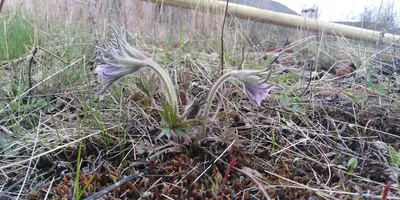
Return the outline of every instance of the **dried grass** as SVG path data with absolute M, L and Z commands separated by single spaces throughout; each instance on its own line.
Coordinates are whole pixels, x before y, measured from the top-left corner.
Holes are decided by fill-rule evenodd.
M 301 34 L 291 36 L 293 53 L 286 53 L 274 67 L 275 73 L 273 80 L 278 85 L 271 98 L 260 109 L 252 106 L 237 83 L 233 81 L 221 88 L 219 97 L 215 101 L 210 119 L 206 121 L 209 132 L 208 137 L 199 140 L 199 128 L 194 127 L 187 131 L 192 141 L 177 144 L 164 138 L 155 139 L 159 132 L 157 126 L 162 123 L 158 112 L 162 107 L 162 90 L 158 81 L 147 80 L 155 84 L 153 101 L 135 83 L 139 79 L 146 79 L 151 72 L 145 71 L 118 83 L 98 102 L 92 96 L 98 82 L 90 69 L 92 65 L 90 58 L 95 39 L 106 37 L 108 23 L 115 23 L 124 25 L 125 21 L 113 16 L 105 17 L 104 7 L 94 12 L 99 16 L 96 24 L 88 24 L 83 15 L 77 18 L 66 14 L 38 11 L 41 5 L 51 8 L 44 0 L 27 11 L 33 11 L 34 17 L 35 37 L 46 50 L 67 61 L 62 61 L 45 51 L 39 51 L 34 57 L 33 76 L 40 74 L 32 87 L 18 92 L 1 93 L 0 136 L 2 143 L 0 159 L 0 195 L 6 199 L 51 199 L 72 198 L 76 196 L 75 187 L 77 164 L 81 164 L 79 181 L 80 189 L 87 186 L 83 196 L 87 197 L 134 173 L 136 177 L 100 198 L 107 199 L 191 199 L 219 198 L 242 199 L 263 199 L 266 193 L 273 199 L 332 199 L 379 198 L 387 181 L 398 178 L 399 169 L 390 163 L 389 144 L 398 150 L 400 127 L 400 83 L 397 63 L 399 57 L 396 44 L 386 46 L 350 40 L 337 36 L 311 36 L 298 38 Z M 220 31 L 221 16 L 195 13 L 195 18 L 158 24 L 153 21 L 151 25 L 139 20 L 135 30 L 130 32 L 130 41 L 168 69 L 180 91 L 180 106 L 182 110 L 194 99 L 207 92 L 218 75 L 219 61 L 218 33 L 206 22 L 217 22 L 213 27 Z M 246 48 L 245 69 L 265 67 L 264 55 L 274 56 L 276 52 L 260 52 L 260 48 L 253 45 L 246 26 L 235 19 L 230 19 L 225 35 L 226 51 L 225 60 L 229 69 L 236 69 L 242 58 L 241 49 Z M 25 66 L 29 65 L 32 46 L 27 46 L 25 53 L 16 59 L 2 61 L 0 70 L 19 78 L 11 88 L 17 88 L 28 80 Z M 343 77 L 336 76 L 335 71 L 345 60 L 355 64 L 357 69 Z M 184 26 L 185 31 L 170 32 L 175 39 L 165 40 L 168 25 L 188 23 L 194 26 Z M 238 162 L 230 173 L 227 186 L 222 184 L 223 175 L 234 158 Z M 359 165 L 351 172 L 347 171 L 347 163 L 351 158 L 357 158 Z M 135 8 L 136 14 L 146 20 L 157 15 Z M 399 188 L 392 186 L 388 199 L 399 199 Z M 271 33 L 272 43 L 280 43 L 285 38 Z M 81 160 L 76 160 L 81 143 Z M 161 16 L 174 13 L 168 8 Z M 309 74 L 316 69 L 322 69 L 317 75 Z M 171 47 L 173 42 L 178 42 L 178 48 Z M 79 25 L 71 25 L 78 18 Z M 35 104 L 39 99 L 46 103 Z M 8 12 L 15 12 L 9 6 Z M 203 18 L 209 19 L 200 24 Z M 123 18 L 130 15 L 118 15 Z

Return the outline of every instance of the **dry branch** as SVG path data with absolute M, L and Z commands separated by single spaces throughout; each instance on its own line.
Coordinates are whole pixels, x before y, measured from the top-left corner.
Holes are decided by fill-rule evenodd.
M 352 39 L 357 39 L 376 42 L 381 40 L 382 41 L 389 44 L 400 41 L 400 36 L 391 34 L 386 34 L 382 37 L 381 32 L 361 28 L 355 27 L 329 22 L 308 18 L 301 16 L 292 15 L 281 13 L 260 9 L 254 7 L 230 3 L 228 6 L 228 11 L 231 16 L 235 16 L 239 18 L 270 24 L 294 28 L 301 28 L 310 30 L 323 31 L 329 34 L 334 34 Z M 207 8 L 207 10 L 223 11 L 227 2 L 214 0 L 147 0 L 152 2 L 166 5 L 190 9 L 197 10 L 203 10 L 201 8 Z
M 5 0 L 1 0 L 0 5 L 0 13 L 1 11 Z
M 136 173 L 132 173 L 132 174 L 126 177 L 125 177 L 119 181 L 114 184 L 107 187 L 101 190 L 100 191 L 93 194 L 86 198 L 85 200 L 92 200 L 97 199 L 116 189 L 120 187 L 129 181 L 137 177 L 137 175 Z

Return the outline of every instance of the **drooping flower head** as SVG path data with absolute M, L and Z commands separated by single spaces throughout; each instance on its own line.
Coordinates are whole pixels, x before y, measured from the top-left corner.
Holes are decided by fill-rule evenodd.
M 273 86 L 266 83 L 270 77 L 271 68 L 267 68 L 264 70 L 234 70 L 227 73 L 223 75 L 215 82 L 208 95 L 204 111 L 202 115 L 204 120 L 207 117 L 210 110 L 213 99 L 219 87 L 227 80 L 232 77 L 235 78 L 243 83 L 246 93 L 252 102 L 256 104 L 257 106 L 261 106 L 262 101 L 267 99 L 269 97 L 269 93 L 273 90 Z M 206 133 L 206 129 L 207 128 L 203 127 L 202 132 L 202 136 L 205 137 Z
M 109 42 L 105 41 L 98 46 L 95 47 L 99 50 L 96 59 L 96 67 L 95 72 L 98 76 L 102 78 L 101 89 L 95 95 L 99 95 L 103 93 L 117 80 L 127 75 L 134 73 L 143 67 L 147 65 L 150 60 L 146 56 L 136 49 L 127 43 L 126 38 L 126 32 L 122 30 L 119 32 L 112 27 L 113 31 L 112 38 Z
M 204 118 L 207 117 L 214 97 L 219 87 L 228 79 L 232 77 L 235 78 L 243 83 L 246 93 L 252 102 L 256 104 L 257 106 L 261 106 L 262 101 L 267 99 L 269 97 L 269 93 L 273 90 L 273 86 L 268 84 L 267 82 L 270 77 L 271 73 L 271 68 L 267 68 L 264 70 L 234 70 L 227 73 L 223 75 L 215 82 L 208 95 L 205 108 L 203 115 Z M 203 134 L 205 134 L 204 131 L 203 129 Z
M 222 75 L 213 85 L 208 95 L 204 111 L 202 117 L 204 119 L 206 119 L 211 108 L 211 104 L 216 93 L 219 87 L 227 80 L 232 77 L 236 78 L 243 83 L 245 91 L 248 96 L 257 106 L 261 106 L 262 101 L 267 99 L 269 97 L 269 93 L 274 89 L 272 85 L 268 84 L 267 82 L 271 76 L 272 72 L 273 63 L 275 63 L 278 59 L 285 51 L 281 51 L 276 58 L 272 60 L 266 68 L 262 70 L 234 70 Z M 202 136 L 205 137 L 206 133 L 206 129 L 203 125 L 202 132 Z M 291 43 L 287 39 L 283 47 L 284 48 Z
M 273 90 L 273 86 L 267 83 L 269 76 L 270 71 L 266 74 L 265 70 L 237 70 L 239 71 L 234 71 L 232 72 L 232 76 L 242 82 L 247 95 L 257 106 L 261 106 L 262 101 L 267 99 L 269 97 L 269 93 Z
M 127 75 L 132 74 L 145 67 L 149 67 L 158 74 L 165 86 L 168 100 L 171 106 L 176 110 L 178 109 L 178 103 L 175 91 L 174 90 L 174 86 L 167 72 L 161 66 L 132 46 L 126 41 L 126 33 L 125 29 L 117 30 L 112 27 L 113 32 L 111 40 L 102 42 L 96 47 L 97 53 L 95 61 L 96 65 L 95 73 L 102 78 L 101 89 L 95 95 L 99 95 L 103 93 L 117 80 Z
M 231 76 L 239 80 L 244 84 L 244 88 L 246 92 L 249 97 L 257 106 L 261 106 L 262 101 L 267 99 L 269 97 L 269 93 L 274 89 L 273 85 L 268 84 L 267 82 L 271 76 L 272 70 L 273 65 L 272 64 L 276 62 L 285 51 L 284 50 L 277 54 L 279 55 L 270 61 L 267 67 L 262 70 L 235 70 L 230 72 Z M 282 49 L 290 45 L 290 41 L 287 39 L 284 44 Z

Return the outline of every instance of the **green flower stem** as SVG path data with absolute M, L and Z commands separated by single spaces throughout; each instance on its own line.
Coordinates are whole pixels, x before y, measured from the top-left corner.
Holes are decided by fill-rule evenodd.
M 202 119 L 206 119 L 209 113 L 210 107 L 211 109 L 212 102 L 216 93 L 221 85 L 229 78 L 233 75 L 232 74 L 236 72 L 236 70 L 233 70 L 221 76 L 214 84 L 207 98 L 207 102 L 203 115 Z M 204 125 L 202 129 L 202 133 L 203 139 L 206 135 L 206 129 Z
M 178 110 L 178 105 L 177 96 L 174 91 L 174 86 L 166 71 L 159 65 L 155 62 L 151 60 L 148 60 L 147 62 L 147 66 L 151 68 L 153 70 L 159 75 L 163 82 L 166 88 L 168 96 L 168 100 L 171 106 L 174 106 L 175 111 L 177 112 Z

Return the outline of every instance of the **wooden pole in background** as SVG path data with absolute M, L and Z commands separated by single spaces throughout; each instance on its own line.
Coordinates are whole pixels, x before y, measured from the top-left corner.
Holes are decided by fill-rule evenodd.
M 400 42 L 400 35 L 386 34 L 382 36 L 381 32 L 356 27 L 350 26 L 329 22 L 308 18 L 301 16 L 292 15 L 265 10 L 249 6 L 241 5 L 233 3 L 230 3 L 228 7 L 228 11 L 231 15 L 242 19 L 255 21 L 263 23 L 294 28 L 301 28 L 309 30 L 322 31 L 327 33 L 345 37 L 351 39 L 356 39 L 375 42 L 380 41 L 390 44 Z M 224 10 L 227 2 L 215 0 L 145 0 L 155 3 L 178 7 L 196 10 L 203 10 L 201 8 L 208 8 L 208 10 L 213 9 L 220 12 Z

